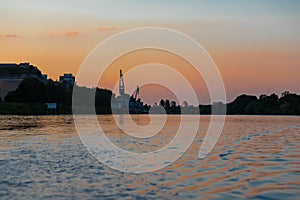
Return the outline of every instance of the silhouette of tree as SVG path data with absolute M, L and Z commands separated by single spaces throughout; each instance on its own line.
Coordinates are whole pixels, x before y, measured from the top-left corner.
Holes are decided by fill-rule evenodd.
M 160 101 L 160 106 L 165 107 L 165 102 L 162 98 Z
M 23 80 L 15 91 L 9 92 L 5 98 L 6 103 L 7 102 L 32 103 L 45 103 L 46 101 L 46 85 L 35 78 L 29 78 Z
M 255 96 L 253 96 L 244 94 L 239 96 L 233 101 L 234 102 L 229 103 L 227 108 L 228 112 L 228 114 L 246 114 L 245 109 L 250 103 L 257 101 L 257 97 Z

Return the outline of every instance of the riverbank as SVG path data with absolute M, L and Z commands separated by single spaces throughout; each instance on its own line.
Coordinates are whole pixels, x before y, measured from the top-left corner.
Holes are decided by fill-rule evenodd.
M 73 114 L 71 105 L 58 105 L 56 111 L 51 111 L 47 110 L 47 105 L 42 103 L 16 103 L 0 102 L 0 115 L 22 115 L 27 116 L 34 115 L 38 116 L 39 115 L 71 115 Z M 257 115 L 258 116 L 272 116 L 276 115 L 281 116 L 300 116 L 300 113 L 295 112 L 277 113 L 272 112 L 268 113 L 232 113 L 229 106 L 226 113 L 228 115 L 243 115 L 247 116 L 248 115 L 253 116 Z M 211 105 L 204 106 L 200 105 L 200 114 L 198 109 L 194 108 L 195 109 L 190 109 L 190 112 L 185 112 L 184 114 L 196 115 L 201 114 L 199 115 L 211 115 Z M 112 115 L 111 108 L 107 107 L 100 107 L 96 109 L 96 114 L 103 115 Z M 168 115 L 177 115 L 182 113 L 168 113 Z M 157 113 L 153 112 L 150 114 L 163 114 L 161 113 Z M 123 114 L 125 113 L 120 113 L 116 112 L 115 114 Z M 86 113 L 81 113 L 84 114 Z

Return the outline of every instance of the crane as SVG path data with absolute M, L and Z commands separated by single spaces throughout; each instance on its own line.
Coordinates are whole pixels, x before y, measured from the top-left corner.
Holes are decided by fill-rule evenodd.
M 122 69 L 120 69 L 120 73 L 119 86 L 119 92 L 120 96 L 123 96 L 125 93 L 125 88 L 123 76 Z
M 135 91 L 133 93 L 131 97 L 136 101 L 138 100 L 139 94 L 139 87 L 137 84 L 137 87 Z

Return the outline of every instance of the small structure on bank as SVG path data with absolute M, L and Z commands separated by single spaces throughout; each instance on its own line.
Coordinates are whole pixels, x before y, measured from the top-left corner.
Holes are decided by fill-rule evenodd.
M 135 114 L 139 114 L 148 113 L 148 111 L 145 107 L 144 104 L 139 97 L 139 86 L 137 86 L 137 88 L 131 96 L 125 93 L 125 87 L 122 69 L 120 69 L 119 89 L 119 95 L 116 99 L 115 102 L 112 103 L 112 110 L 116 113 L 122 113 L 127 114 L 125 113 Z

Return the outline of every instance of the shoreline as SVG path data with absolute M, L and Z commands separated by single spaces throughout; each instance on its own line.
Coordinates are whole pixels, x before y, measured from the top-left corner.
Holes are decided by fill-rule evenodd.
M 260 114 L 262 115 L 254 114 L 226 114 L 225 116 L 231 117 L 232 116 L 238 116 L 257 117 L 289 117 L 293 116 L 296 117 L 300 117 L 300 115 L 288 114 Z M 94 115 L 92 114 L 35 114 L 37 115 L 29 114 L 4 114 L 0 113 L 0 116 L 64 116 L 83 115 L 81 116 Z M 128 115 L 139 116 L 158 115 L 164 115 L 162 114 L 154 114 L 156 113 L 148 114 L 131 114 L 117 113 L 115 114 L 95 114 L 98 116 L 117 115 L 122 115 L 126 116 Z M 165 115 L 176 116 L 186 115 L 193 116 L 223 116 L 225 115 L 221 115 L 215 114 L 216 115 L 206 114 L 167 114 Z

